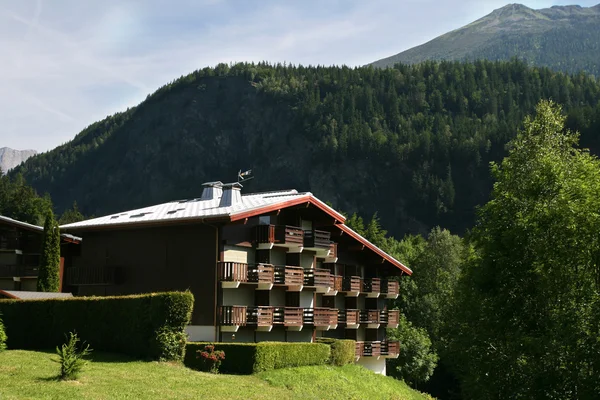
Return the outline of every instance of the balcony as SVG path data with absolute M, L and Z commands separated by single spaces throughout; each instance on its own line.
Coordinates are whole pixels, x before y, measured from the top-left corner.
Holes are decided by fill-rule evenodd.
M 323 269 L 304 269 L 304 284 L 307 286 L 315 287 L 317 292 L 325 294 L 331 290 L 331 275 L 329 270 Z
M 382 357 L 389 358 L 397 358 L 399 354 L 399 342 L 395 341 L 373 341 L 369 342 L 356 342 L 355 349 L 355 354 L 357 358 L 364 357 L 371 357 L 378 358 Z
M 328 255 L 332 244 L 331 239 L 331 233 L 326 231 L 321 231 L 312 229 L 314 230 L 304 230 L 304 248 L 310 250 L 317 252 L 317 257 L 324 257 Z
M 324 297 L 325 296 L 334 296 L 338 294 L 338 292 L 342 291 L 343 282 L 343 278 L 342 276 L 334 275 L 330 273 L 329 277 L 328 290 L 327 292 L 323 292 Z
M 336 329 L 338 322 L 338 309 L 322 308 L 282 307 L 262 306 L 221 306 L 219 309 L 219 323 L 222 332 L 237 332 L 240 327 L 255 327 L 257 331 L 271 331 L 273 326 L 282 326 L 286 328 L 290 331 L 301 331 L 305 325 L 312 325 L 315 329 L 322 330 Z
M 358 329 L 360 325 L 360 310 L 352 309 L 339 310 L 339 322 L 345 324 L 346 329 Z
M 0 265 L 0 278 L 27 277 L 37 277 L 39 269 L 38 266 L 18 265 Z
M 318 330 L 325 330 L 336 329 L 338 325 L 338 310 L 330 308 L 316 308 L 312 309 L 306 309 L 304 315 L 306 324 L 312 324 Z
M 304 276 L 304 270 L 302 267 L 288 266 L 275 266 L 274 269 L 274 283 L 288 286 L 288 290 L 293 291 L 301 291 L 303 287 L 305 279 Z
M 274 307 L 274 321 L 273 321 L 275 325 L 281 325 L 292 331 L 298 331 L 302 330 L 304 323 L 304 309 L 299 307 Z
M 275 282 L 275 267 L 269 264 L 263 264 L 251 265 L 243 263 L 229 262 L 218 262 L 218 278 L 223 288 L 237 288 L 242 283 L 257 283 L 259 290 L 270 290 Z
M 381 311 L 380 320 L 381 324 L 385 324 L 389 328 L 397 328 L 399 324 L 400 311 L 398 310 L 383 310 Z
M 370 329 L 376 329 L 380 327 L 381 323 L 381 316 L 382 310 L 361 310 L 360 315 L 360 324 L 366 324 L 366 327 Z
M 111 266 L 100 266 L 98 267 L 71 267 L 65 269 L 65 284 L 71 286 L 92 286 L 94 285 L 99 286 L 115 284 L 117 267 Z
M 274 323 L 274 309 L 271 307 L 249 306 L 221 306 L 219 309 L 219 323 L 222 332 L 237 332 L 239 327 L 248 326 L 253 326 L 259 331 L 270 331 Z
M 365 279 L 363 283 L 363 292 L 366 293 L 367 297 L 375 298 L 379 297 L 381 290 L 381 280 L 378 278 L 368 278 L 370 279 Z
M 390 280 L 382 283 L 381 288 L 382 292 L 380 293 L 385 294 L 386 298 L 391 299 L 397 299 L 399 296 L 399 281 Z
M 358 297 L 363 288 L 362 278 L 358 276 L 345 276 L 342 281 L 342 291 L 346 293 L 347 296 L 352 297 Z
M 326 263 L 336 263 L 338 259 L 338 247 L 337 243 L 331 243 L 330 245 L 328 254 L 324 257 Z
M 21 249 L 21 244 L 19 238 L 11 236 L 10 237 L 6 236 L 0 236 L 0 251 L 7 251 L 5 250 L 12 251 L 20 249 Z
M 303 250 L 304 242 L 304 231 L 298 227 L 278 225 L 260 225 L 256 227 L 255 236 L 255 240 L 257 245 L 257 249 L 270 249 L 276 246 L 288 248 L 288 252 L 300 252 Z

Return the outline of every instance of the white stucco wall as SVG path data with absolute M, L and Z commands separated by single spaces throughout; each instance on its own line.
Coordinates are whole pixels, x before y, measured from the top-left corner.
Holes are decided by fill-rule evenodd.
M 222 306 L 236 306 L 250 305 L 254 304 L 254 287 L 250 286 L 241 286 L 236 289 L 223 289 L 223 293 Z
M 254 330 L 251 328 L 240 328 L 238 332 L 232 333 L 234 332 L 222 332 L 221 337 L 222 342 L 248 343 L 254 343 Z
M 224 250 L 223 261 L 228 262 L 237 262 L 241 263 L 254 264 L 255 258 L 255 253 L 254 249 L 238 246 L 224 246 Z
M 307 308 L 311 308 L 315 307 L 313 301 L 313 293 L 311 292 L 303 291 L 301 292 L 300 293 L 300 307 Z
M 292 331 L 288 331 L 287 334 L 288 342 L 312 342 L 312 329 L 302 329 L 304 330 L 298 332 Z
M 215 337 L 215 327 L 213 326 L 187 325 L 185 331 L 188 337 L 188 341 L 216 341 L 218 337 Z
M 375 357 L 361 357 L 356 364 L 361 365 L 370 370 L 378 374 L 386 375 L 386 359 L 382 357 L 378 359 Z
M 270 332 L 256 332 L 256 340 L 257 342 L 268 341 L 277 341 L 284 342 L 285 340 L 285 331 L 282 329 L 274 329 Z
M 313 268 L 314 256 L 314 252 L 308 251 L 303 251 L 301 254 L 300 261 L 301 265 L 300 266 L 305 269 L 309 269 Z
M 279 266 L 285 266 L 286 264 L 286 251 L 285 249 L 277 248 L 273 248 L 271 251 L 270 256 L 270 260 L 271 264 Z
M 278 288 L 274 288 L 270 293 L 270 305 L 272 306 L 283 307 L 286 305 L 285 302 L 285 290 Z

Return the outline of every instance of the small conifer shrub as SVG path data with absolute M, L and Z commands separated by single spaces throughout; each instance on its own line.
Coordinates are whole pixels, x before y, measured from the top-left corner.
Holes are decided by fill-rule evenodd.
M 80 344 L 79 345 L 80 339 L 75 332 L 70 332 L 66 342 L 60 348 L 57 346 L 56 351 L 59 357 L 57 361 L 61 366 L 59 377 L 62 380 L 74 380 L 78 378 L 86 362 L 85 357 L 89 355 L 92 351 L 89 345 L 84 343 Z

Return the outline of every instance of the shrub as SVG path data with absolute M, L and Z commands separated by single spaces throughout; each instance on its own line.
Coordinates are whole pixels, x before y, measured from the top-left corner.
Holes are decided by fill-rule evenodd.
M 259 343 L 214 343 L 215 350 L 224 351 L 228 357 L 223 361 L 220 367 L 221 372 L 233 374 L 246 374 L 283 368 L 326 364 L 330 356 L 330 350 L 329 345 L 313 343 L 267 342 Z M 197 351 L 203 349 L 207 343 L 195 342 L 189 342 L 187 346 L 184 364 L 190 368 L 202 370 L 203 366 L 201 361 L 195 357 Z
M 269 342 L 261 342 L 258 346 L 254 368 L 254 372 L 258 372 L 289 367 L 295 367 L 326 364 L 330 356 L 330 349 L 328 345 L 313 343 L 291 343 Z
M 41 256 L 39 268 L 39 273 L 37 281 L 37 290 L 43 292 L 58 292 L 60 287 L 59 267 L 60 265 L 60 236 L 59 227 L 54 217 L 52 210 L 48 209 L 46 213 L 43 236 L 43 243 L 41 251 Z
M 81 338 L 93 344 L 96 351 L 107 351 L 158 360 L 182 360 L 185 349 L 185 336 L 184 329 L 190 318 L 193 305 L 193 297 L 191 293 L 172 292 L 164 293 L 114 297 L 79 297 L 67 299 L 27 300 L 0 300 L 0 310 L 3 314 L 8 339 L 7 344 L 9 348 L 34 350 L 54 348 L 63 342 L 64 332 L 76 331 Z
M 205 346 L 203 351 L 198 350 L 196 357 L 200 359 L 204 366 L 203 370 L 215 374 L 219 372 L 219 368 L 223 360 L 225 360 L 225 355 L 224 351 L 220 350 L 215 350 L 215 346 L 211 344 Z
M 6 349 L 6 345 L 7 337 L 2 319 L 0 313 L 0 351 L 2 351 Z
M 317 342 L 329 345 L 331 349 L 331 355 L 329 361 L 330 364 L 337 366 L 342 366 L 348 364 L 352 364 L 355 359 L 355 351 L 356 341 L 352 340 L 343 340 L 331 338 L 317 338 Z
M 63 380 L 73 380 L 77 379 L 83 367 L 86 363 L 84 357 L 88 356 L 92 351 L 88 345 L 90 344 L 78 346 L 80 340 L 76 333 L 70 332 L 66 343 L 62 344 L 60 348 L 57 345 L 56 350 L 59 357 L 56 361 L 61 364 L 61 368 L 59 378 Z

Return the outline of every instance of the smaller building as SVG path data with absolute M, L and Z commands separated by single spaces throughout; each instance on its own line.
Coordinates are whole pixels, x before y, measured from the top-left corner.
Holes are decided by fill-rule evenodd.
M 29 291 L 0 290 L 0 299 L 32 300 L 58 299 L 59 298 L 71 298 L 74 296 L 70 293 L 43 292 Z
M 41 254 L 44 228 L 0 215 L 0 290 L 19 291 L 36 291 Z M 61 257 L 60 266 L 61 282 L 64 268 L 70 266 L 72 256 L 78 255 L 81 238 L 67 234 L 61 234 Z

